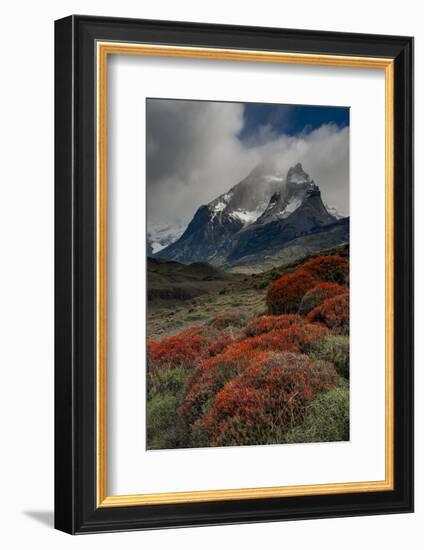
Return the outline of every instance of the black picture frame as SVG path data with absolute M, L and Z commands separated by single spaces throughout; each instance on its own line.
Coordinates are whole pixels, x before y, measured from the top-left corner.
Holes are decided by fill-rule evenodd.
M 413 39 L 409 37 L 234 26 L 82 16 L 74 15 L 55 22 L 55 528 L 72 534 L 145 529 L 396 513 L 413 511 Z M 96 161 L 95 44 L 99 40 L 289 52 L 350 56 L 390 58 L 394 60 L 394 316 L 394 490 L 386 491 L 139 506 L 97 507 L 96 454 Z

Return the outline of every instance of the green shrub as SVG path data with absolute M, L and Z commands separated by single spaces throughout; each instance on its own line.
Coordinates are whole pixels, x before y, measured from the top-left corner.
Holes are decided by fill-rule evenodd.
M 147 402 L 147 449 L 161 449 L 174 448 L 178 447 L 178 437 L 176 432 L 175 419 L 177 408 L 179 404 L 178 398 L 169 392 L 161 394 L 157 394 Z
M 349 366 L 350 362 L 349 345 L 349 337 L 340 335 L 329 335 L 318 341 L 311 344 L 310 354 L 316 359 L 327 361 L 333 364 L 338 374 L 344 378 L 349 379 Z
M 342 441 L 349 441 L 349 390 L 347 384 L 345 383 L 325 393 L 321 393 L 318 397 L 307 406 L 304 421 L 285 435 L 284 442 L 289 443 L 323 442 Z
M 186 380 L 191 372 L 191 370 L 183 367 L 179 367 L 175 368 L 170 368 L 160 371 L 153 370 L 148 372 L 148 398 L 168 392 L 178 396 L 181 395 L 185 387 Z
M 178 367 L 173 369 L 171 368 L 157 372 L 156 370 L 148 374 L 147 416 L 147 449 L 160 449 L 175 448 L 180 446 L 178 433 L 176 427 L 176 416 L 178 408 L 181 404 L 183 395 L 186 387 L 186 382 L 190 371 L 182 367 Z

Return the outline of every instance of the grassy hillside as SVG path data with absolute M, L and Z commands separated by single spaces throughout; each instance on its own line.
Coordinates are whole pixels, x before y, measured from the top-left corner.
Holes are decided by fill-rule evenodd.
M 266 289 L 272 281 L 285 274 L 296 270 L 300 264 L 325 252 L 320 252 L 258 274 L 229 273 L 215 268 L 206 263 L 195 263 L 187 266 L 179 263 L 149 258 L 147 264 L 147 291 L 148 303 L 147 322 L 148 337 L 160 337 L 173 334 L 188 326 L 198 323 L 206 323 L 212 320 L 217 314 L 224 313 L 238 316 L 241 321 L 247 321 L 265 312 L 265 299 Z M 348 256 L 348 245 L 342 245 L 325 251 L 326 255 Z
M 230 275 L 206 263 L 197 262 L 187 266 L 178 262 L 149 258 L 147 260 L 148 300 L 155 302 L 163 300 L 176 302 L 185 301 L 223 286 L 231 279 Z

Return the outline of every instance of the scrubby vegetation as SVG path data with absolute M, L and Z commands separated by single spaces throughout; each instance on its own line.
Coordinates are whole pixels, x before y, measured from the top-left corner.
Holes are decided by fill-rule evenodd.
M 246 309 L 240 310 L 233 306 L 229 311 L 215 311 L 208 320 L 185 328 L 176 334 L 148 340 L 147 403 L 147 443 L 149 449 L 328 441 L 341 441 L 349 438 L 349 295 L 348 291 L 349 265 L 346 256 L 329 255 L 316 257 L 276 276 L 269 274 L 263 303 L 268 313 L 258 307 L 248 315 Z
M 339 375 L 348 380 L 349 378 L 349 337 L 347 336 L 331 334 L 319 341 L 314 345 L 311 346 L 311 356 L 318 359 L 331 362 L 334 366 Z
M 285 329 L 294 324 L 298 325 L 304 322 L 302 316 L 295 314 L 286 314 L 288 315 L 272 316 L 260 316 L 247 324 L 243 332 L 247 337 L 256 336 L 278 329 Z
M 336 283 L 341 285 L 345 285 L 348 283 L 349 275 L 349 263 L 346 258 L 332 255 L 333 256 L 320 256 L 303 264 L 303 270 L 309 273 L 317 279 L 324 282 Z
M 319 284 L 307 292 L 302 299 L 299 308 L 299 313 L 304 316 L 327 300 L 346 292 L 346 288 L 336 283 L 324 283 Z
M 298 310 L 303 297 L 307 291 L 313 288 L 319 281 L 314 275 L 303 269 L 298 271 L 284 276 L 276 280 L 270 287 L 267 294 L 267 304 L 269 313 L 275 315 L 285 313 L 296 313 Z
M 271 440 L 277 440 L 285 431 L 293 426 L 304 414 L 306 405 L 322 391 L 334 388 L 335 374 L 333 367 L 329 364 L 314 361 L 304 355 L 297 355 L 285 352 L 280 354 L 276 353 L 267 354 L 254 359 L 238 376 L 228 381 L 222 390 L 217 393 L 209 410 L 196 423 L 197 432 L 202 432 L 211 446 L 234 445 L 264 444 Z
M 349 390 L 347 384 L 340 381 L 338 386 L 327 392 L 323 392 L 314 400 L 310 402 L 306 409 L 303 422 L 296 426 L 285 435 L 284 442 L 289 443 L 305 443 L 313 441 L 345 441 L 349 440 Z
M 324 324 L 336 334 L 348 334 L 349 330 L 349 295 L 347 291 L 346 293 L 327 300 L 325 301 L 314 309 L 307 315 L 307 319 L 311 322 L 320 322 Z

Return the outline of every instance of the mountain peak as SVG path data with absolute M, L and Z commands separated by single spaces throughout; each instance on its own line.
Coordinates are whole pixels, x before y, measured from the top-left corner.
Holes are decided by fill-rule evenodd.
M 192 220 L 178 240 L 157 253 L 157 257 L 187 263 L 198 261 L 206 261 L 216 265 L 228 264 L 250 254 L 262 254 L 263 250 L 279 249 L 294 239 L 318 232 L 324 227 L 338 220 L 323 204 L 320 189 L 299 162 L 290 168 L 286 175 L 268 163 L 259 164 L 241 181 L 206 205 L 199 207 Z
M 267 207 L 257 221 L 260 224 L 268 223 L 274 221 L 288 219 L 306 200 L 315 196 L 321 197 L 320 189 L 310 177 L 303 169 L 301 163 L 298 163 L 289 169 L 285 181 L 286 185 L 282 187 L 280 191 L 276 192 L 272 195 Z
M 287 173 L 287 183 L 296 184 L 313 183 L 313 181 L 308 174 L 304 171 L 301 163 L 297 163 L 297 164 L 289 169 Z

